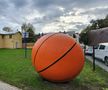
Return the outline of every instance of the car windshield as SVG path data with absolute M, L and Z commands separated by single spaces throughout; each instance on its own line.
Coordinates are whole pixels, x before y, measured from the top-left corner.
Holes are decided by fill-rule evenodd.
M 89 46 L 87 49 L 88 50 L 92 50 L 92 47 Z
M 100 48 L 98 49 L 105 49 L 105 45 L 100 45 Z

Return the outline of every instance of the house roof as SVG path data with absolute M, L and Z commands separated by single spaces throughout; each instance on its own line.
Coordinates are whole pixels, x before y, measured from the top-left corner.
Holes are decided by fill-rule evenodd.
M 100 43 L 103 43 L 108 42 L 108 27 L 104 28 L 103 28 L 95 30 L 91 30 L 88 34 L 89 41 L 89 45 L 96 45 Z
M 18 30 L 14 30 L 9 32 L 2 30 L 0 30 L 0 34 L 5 35 L 10 35 L 15 34 L 19 32 Z

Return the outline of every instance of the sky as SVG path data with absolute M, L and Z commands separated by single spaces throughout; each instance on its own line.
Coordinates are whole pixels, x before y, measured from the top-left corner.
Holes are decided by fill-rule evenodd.
M 93 18 L 94 20 L 104 18 L 108 13 L 108 0 L 0 0 L 0 29 L 1 29 L 6 26 L 8 26 L 12 28 L 13 30 L 17 29 L 21 30 L 21 25 L 24 23 L 32 23 L 35 28 L 35 32 L 38 33 L 52 32 L 63 31 L 74 31 L 79 32 L 85 28 Z

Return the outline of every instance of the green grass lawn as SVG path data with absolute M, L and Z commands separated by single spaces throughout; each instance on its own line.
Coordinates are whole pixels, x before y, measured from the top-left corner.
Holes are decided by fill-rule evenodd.
M 91 62 L 90 62 L 86 60 L 85 65 L 83 70 L 77 78 L 69 82 L 65 83 L 53 83 L 43 80 L 35 71 L 31 63 L 31 49 L 28 49 L 28 53 L 27 51 L 28 57 L 26 58 L 24 58 L 24 50 L 22 49 L 0 49 L 0 80 L 1 80 L 8 83 L 23 89 L 24 90 L 108 90 L 108 72 L 106 72 L 100 68 L 98 67 L 96 67 L 96 71 L 94 73 L 92 70 L 92 66 Z

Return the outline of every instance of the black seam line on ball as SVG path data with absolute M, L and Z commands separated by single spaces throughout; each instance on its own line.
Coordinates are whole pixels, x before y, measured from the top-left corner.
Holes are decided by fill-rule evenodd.
M 48 39 L 56 34 L 57 34 L 59 33 L 55 33 L 51 35 L 43 41 L 37 50 L 34 57 L 34 62 L 35 64 L 36 57 L 39 50 L 46 40 L 48 40 Z
M 68 52 L 66 52 L 59 58 L 54 62 L 45 68 L 37 72 L 39 73 L 44 71 L 59 61 L 68 53 L 73 49 L 76 44 L 75 42 L 74 45 L 73 44 L 71 48 L 68 48 L 70 49 L 66 51 Z

